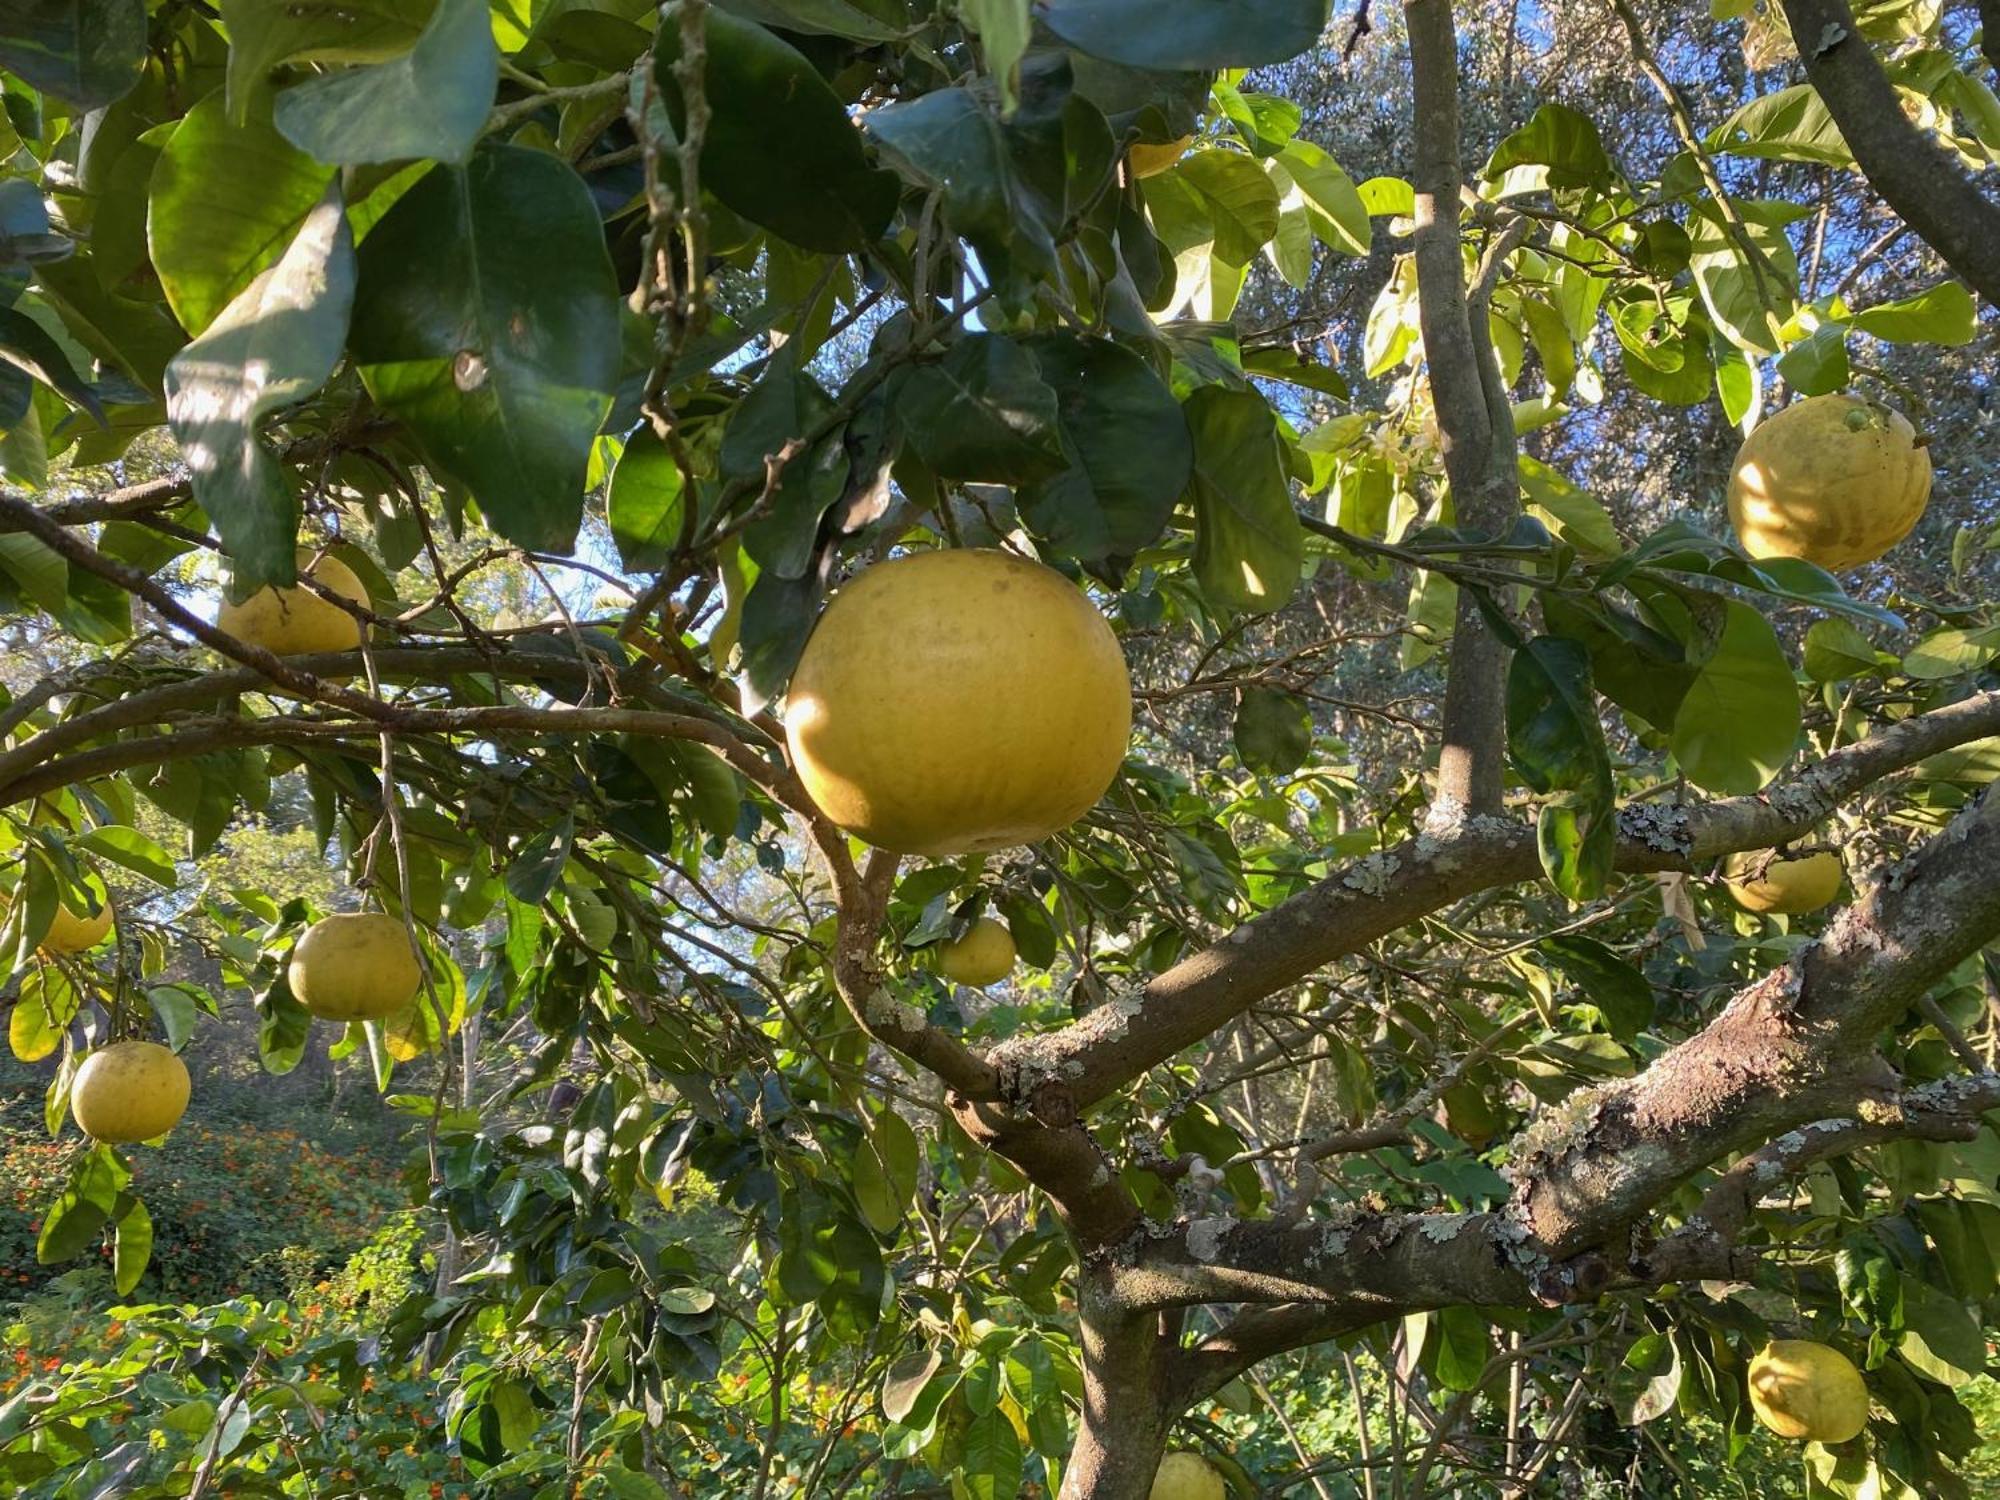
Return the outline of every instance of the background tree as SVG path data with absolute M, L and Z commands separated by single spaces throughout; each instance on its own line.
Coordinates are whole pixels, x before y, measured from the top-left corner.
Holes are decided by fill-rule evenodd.
M 114 1313 L 131 1351 L 23 1383 L 0 1410 L 0 1465 L 43 1494 L 394 1491 L 434 1451 L 477 1493 L 1149 1494 L 1168 1448 L 1204 1448 L 1194 1481 L 1398 1495 L 1699 1488 L 1774 1451 L 1752 1426 L 1752 1360 L 1773 1337 L 1837 1347 L 1865 1373 L 1872 1420 L 1801 1450 L 1813 1493 L 1966 1495 L 2000 1252 L 1995 1002 L 2000 723 L 1982 310 L 2000 285 L 1986 180 L 2000 132 L 1982 36 L 1934 7 L 1451 7 L 1331 16 L 1310 0 L 685 1 L 596 7 L 63 0 L 0 19 L 8 159 L 0 189 L 0 563 L 11 643 L 0 767 L 15 1057 L 41 1066 L 63 1170 L 36 1231 L 44 1263 L 102 1248 L 123 1294 L 147 1274 L 156 1156 L 61 1134 L 82 1058 L 119 1038 L 248 1050 L 275 1076 L 322 1057 L 287 967 L 301 932 L 332 909 L 385 911 L 425 962 L 414 1004 L 320 1038 L 414 1124 L 406 1183 L 429 1231 L 354 1262 L 333 1327 L 306 1301 Z M 862 848 L 812 802 L 787 746 L 786 690 L 825 599 L 892 555 L 999 546 L 1057 569 L 1116 629 L 1134 680 L 1131 754 L 1095 808 L 1038 843 L 932 860 Z M 1853 389 L 1907 414 L 1938 480 L 1912 539 L 1841 574 L 1729 542 L 1721 498 L 1739 438 L 1787 402 Z M 1840 854 L 1847 904 L 1766 916 L 1733 899 L 1776 851 Z M 943 948 L 997 918 L 1022 961 L 1003 992 L 950 986 Z M 271 587 L 330 633 L 281 655 L 218 624 Z M 1352 1452 L 1311 1452 L 1297 1402 L 1336 1372 L 1355 1409 Z M 65 955 L 55 931 L 110 899 L 114 941 Z M 931 636 L 904 632 L 920 695 Z

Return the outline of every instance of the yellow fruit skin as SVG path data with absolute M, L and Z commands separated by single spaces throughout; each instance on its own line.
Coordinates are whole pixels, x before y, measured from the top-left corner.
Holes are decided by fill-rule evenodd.
M 1187 135 L 1173 141 L 1162 143 L 1136 142 L 1128 150 L 1127 158 L 1131 176 L 1135 179 L 1142 179 L 1163 173 L 1176 165 L 1192 143 L 1193 135 Z
M 259 645 L 280 656 L 357 650 L 361 643 L 361 622 L 302 585 L 291 588 L 266 587 L 238 605 L 225 599 L 217 616 L 217 627 L 247 643 Z M 369 594 L 353 570 L 329 554 L 310 568 L 310 576 L 334 593 L 367 607 Z M 304 569 L 312 554 L 301 551 L 298 565 Z
M 1750 851 L 1730 856 L 1724 871 L 1728 892 L 1737 904 L 1750 912 L 1795 915 L 1807 914 L 1825 907 L 1836 898 L 1842 885 L 1843 867 L 1838 855 L 1823 850 L 1799 859 L 1772 859 L 1759 878 L 1749 875 L 1768 857 L 1766 852 Z
M 190 1097 L 190 1077 L 181 1059 L 166 1047 L 152 1042 L 132 1040 L 114 1043 L 89 1055 L 78 1070 L 71 1092 L 71 1112 L 79 1128 L 96 1140 L 121 1144 L 149 1140 L 170 1130 L 182 1117 Z
M 49 929 L 39 944 L 40 952 L 52 955 L 68 955 L 85 951 L 97 945 L 110 932 L 113 922 L 113 910 L 110 902 L 106 900 L 95 915 L 74 912 L 66 905 L 59 903 Z
M 937 969 L 947 978 L 959 984 L 980 989 L 995 983 L 1010 974 L 1016 959 L 1016 947 L 1008 928 L 992 918 L 982 917 L 974 921 L 962 937 L 945 941 L 937 948 Z
M 940 858 L 1034 842 L 1073 823 L 1101 797 L 1121 765 L 1131 730 L 1130 682 L 1116 636 L 1083 594 L 1052 569 L 998 551 L 958 549 L 912 555 L 871 566 L 841 590 L 815 627 L 792 679 L 785 717 L 792 760 L 814 802 L 835 823 L 869 843 L 895 852 Z
M 1227 1488 L 1221 1472 L 1199 1455 L 1185 1451 L 1169 1452 L 1162 1461 L 1150 1493 L 1150 1500 L 1227 1500 Z
M 1796 402 L 1761 423 L 1742 444 L 1728 488 L 1728 509 L 1738 540 L 1752 557 L 1798 556 L 1831 570 L 1850 567 L 1878 559 L 1909 533 L 1924 512 L 1931 492 L 1932 464 L 1909 422 L 1890 408 L 1856 397 L 1832 393 Z
M 353 913 L 328 916 L 308 929 L 294 949 L 288 972 L 291 993 L 316 1017 L 340 1022 L 385 1019 L 405 1009 L 417 996 L 423 976 L 401 919 L 383 913 Z
M 1869 1406 L 1869 1394 L 1861 1373 L 1845 1356 L 1829 1346 L 1808 1340 L 1775 1340 L 1752 1360 L 1748 1374 L 1749 1395 L 1756 1417 L 1770 1430 L 1784 1438 L 1835 1444 L 1848 1441 L 1864 1430 Z

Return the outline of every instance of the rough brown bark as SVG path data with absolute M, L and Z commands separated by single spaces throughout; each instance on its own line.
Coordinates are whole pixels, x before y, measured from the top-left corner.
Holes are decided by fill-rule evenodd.
M 1895 91 L 1865 38 L 1858 34 L 1847 0 L 1784 0 L 1784 11 L 1808 77 L 1826 105 L 1862 173 L 1892 209 L 1989 303 L 2000 305 L 2000 206 L 1986 196 L 1951 156 L 1905 116 Z

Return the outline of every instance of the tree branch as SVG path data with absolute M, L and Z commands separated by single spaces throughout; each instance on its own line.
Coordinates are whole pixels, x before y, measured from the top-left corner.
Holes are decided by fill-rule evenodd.
M 1532 880 L 1540 873 L 1532 827 L 1510 819 L 1476 818 L 1445 836 L 1429 834 L 1349 864 L 1139 987 L 1114 991 L 1106 1003 L 1063 1030 L 1004 1044 L 991 1055 L 1006 1096 L 1025 1106 L 1040 1093 L 1057 1109 L 1086 1110 L 1141 1074 L 1198 1042 L 1261 1000 L 1387 934 L 1481 889 Z M 1616 865 L 1622 871 L 1696 870 L 1723 854 L 1779 844 L 1806 834 L 1847 797 L 1942 750 L 2000 732 L 2000 689 L 1895 723 L 1760 794 L 1687 807 L 1652 804 L 1630 807 L 1622 813 Z
M 1460 227 L 1461 165 L 1459 152 L 1458 59 L 1451 0 L 1409 0 L 1406 8 L 1414 91 L 1414 252 L 1423 347 L 1444 461 L 1459 524 L 1498 537 L 1518 512 L 1518 484 L 1511 412 L 1486 327 L 1484 301 L 1468 301 Z M 1503 785 L 1505 649 L 1488 627 L 1472 595 L 1462 591 L 1458 598 L 1443 710 L 1436 807 L 1447 815 L 1497 813 Z
M 1783 0 L 1784 11 L 1808 77 L 1829 110 L 1861 172 L 1892 209 L 1989 303 L 2000 305 L 2000 207 L 1984 194 L 1953 157 L 1905 115 L 1894 88 L 1857 26 L 1845 0 Z

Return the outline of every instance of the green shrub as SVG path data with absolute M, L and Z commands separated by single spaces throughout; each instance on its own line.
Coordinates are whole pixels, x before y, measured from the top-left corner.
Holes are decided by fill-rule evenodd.
M 134 1189 L 145 1203 L 155 1227 L 152 1259 L 138 1295 L 199 1303 L 240 1295 L 277 1296 L 328 1275 L 362 1247 L 403 1200 L 392 1174 L 371 1158 L 336 1156 L 289 1129 L 219 1129 L 185 1121 L 160 1148 L 133 1147 Z M 55 1197 L 68 1162 L 81 1145 L 73 1137 L 51 1143 L 38 1127 L 23 1129 L 11 1119 L 0 1122 L 0 1297 L 19 1297 L 43 1287 L 65 1268 L 38 1265 L 34 1249 L 43 1214 Z

